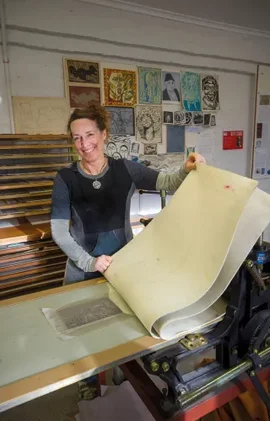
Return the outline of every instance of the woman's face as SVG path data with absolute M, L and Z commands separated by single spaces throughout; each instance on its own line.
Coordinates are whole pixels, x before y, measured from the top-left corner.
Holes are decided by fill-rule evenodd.
M 82 119 L 77 119 L 71 123 L 71 132 L 75 147 L 78 153 L 81 157 L 87 161 L 94 161 L 98 159 L 103 155 L 104 143 L 107 135 L 106 130 L 100 131 L 97 126 L 95 121 L 84 118 Z

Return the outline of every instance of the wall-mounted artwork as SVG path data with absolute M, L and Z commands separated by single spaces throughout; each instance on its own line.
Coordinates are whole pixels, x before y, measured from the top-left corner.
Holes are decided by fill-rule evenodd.
M 210 126 L 216 126 L 216 115 L 215 114 L 211 114 L 210 121 Z
M 194 112 L 192 118 L 193 116 L 192 121 L 194 125 L 203 125 L 204 119 L 203 113 L 199 112 Z
M 143 162 L 145 160 L 150 162 L 149 167 L 161 172 L 168 173 L 179 171 L 180 166 L 184 161 L 185 154 L 179 153 L 175 154 L 175 153 L 166 154 L 168 153 L 165 154 L 149 155 L 142 154 L 140 158 Z
M 172 72 L 162 71 L 162 99 L 163 101 L 176 102 L 180 102 L 180 73 L 176 72 Z
M 185 111 L 201 111 L 201 82 L 200 75 L 196 73 L 192 72 L 184 72 L 181 76 L 181 85 L 182 101 Z
M 219 110 L 220 108 L 219 97 L 219 80 L 217 76 L 209 75 L 202 75 L 201 78 L 201 91 L 202 109 L 207 111 L 210 110 Z
M 100 82 L 99 63 L 90 61 L 79 60 L 69 59 L 65 59 L 67 76 L 68 82 L 84 84 L 86 83 L 91 84 L 99 84 Z
M 192 112 L 185 112 L 185 125 L 191 125 L 192 123 Z
M 88 107 L 91 102 L 95 102 L 100 103 L 100 88 L 96 87 L 82 86 L 70 86 L 69 89 L 69 93 L 70 107 L 73 108 L 83 108 Z
M 145 144 L 144 147 L 144 154 L 147 155 L 156 155 L 157 153 L 157 144 Z
M 134 135 L 134 112 L 133 108 L 110 107 L 106 107 L 106 109 L 110 116 L 110 133 L 118 135 L 118 134 L 123 135 Z
M 204 113 L 203 122 L 203 126 L 208 127 L 210 126 L 210 119 L 211 115 L 210 113 L 206 113 L 205 115 Z
M 135 109 L 135 124 L 136 140 L 145 143 L 161 143 L 162 139 L 162 107 L 156 106 L 137 105 Z
M 184 125 L 185 123 L 185 112 L 181 111 L 175 111 L 174 114 L 174 124 L 177 125 Z
M 167 152 L 170 153 L 184 153 L 185 149 L 185 127 L 183 126 L 176 126 L 172 125 L 174 126 L 168 126 L 167 129 Z
M 131 143 L 130 154 L 133 156 L 139 156 L 140 150 L 140 143 L 138 142 L 133 142 Z
M 119 69 L 103 68 L 104 76 L 104 101 L 106 106 L 132 107 L 137 103 L 137 85 L 136 72 L 134 71 Z
M 14 120 L 16 134 L 17 133 L 38 134 L 65 134 L 67 130 L 67 123 L 69 116 L 69 104 L 66 98 L 48 97 L 12 97 L 13 104 Z
M 126 158 L 127 160 L 130 156 L 130 151 L 131 143 L 133 138 L 131 136 L 127 136 L 123 135 L 124 136 L 110 136 L 109 142 L 105 145 L 105 151 L 106 155 L 115 159 Z
M 163 123 L 166 124 L 173 124 L 174 116 L 173 112 L 169 111 L 164 111 L 163 114 Z
M 154 104 L 158 105 L 161 104 L 161 70 L 159 69 L 144 67 L 138 67 L 139 91 L 139 104 Z

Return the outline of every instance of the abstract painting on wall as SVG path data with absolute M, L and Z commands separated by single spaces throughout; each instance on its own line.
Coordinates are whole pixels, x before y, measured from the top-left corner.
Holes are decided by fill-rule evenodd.
M 201 111 L 201 82 L 200 75 L 196 73 L 192 72 L 183 72 L 181 78 L 181 85 L 182 101 L 185 111 Z
M 128 107 L 132 107 L 136 104 L 137 100 L 137 85 L 136 72 L 134 71 L 119 69 L 103 68 L 104 76 L 104 101 L 106 106 Z
M 71 59 L 65 59 L 66 66 L 66 70 L 68 82 L 84 84 L 84 83 L 93 84 L 100 84 L 99 63 L 90 61 L 77 60 Z
M 157 105 L 161 104 L 161 70 L 159 69 L 144 67 L 138 67 L 139 91 L 139 104 L 153 104 Z
M 73 108 L 83 108 L 88 107 L 91 102 L 101 103 L 100 102 L 100 88 L 96 87 L 82 86 L 69 86 L 69 93 L 70 107 Z
M 106 107 L 106 109 L 110 116 L 110 133 L 112 134 L 121 135 L 125 134 L 130 135 L 134 135 L 134 112 L 133 108 L 111 107 Z
M 162 107 L 157 106 L 143 105 L 137 105 L 135 109 L 135 122 L 136 140 L 145 143 L 161 143 L 162 139 Z

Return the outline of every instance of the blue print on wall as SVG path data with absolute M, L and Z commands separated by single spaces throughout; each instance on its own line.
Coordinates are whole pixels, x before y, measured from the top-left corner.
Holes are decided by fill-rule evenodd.
M 196 73 L 190 72 L 183 72 L 181 79 L 181 83 L 182 101 L 185 111 L 201 111 L 201 102 L 200 75 Z

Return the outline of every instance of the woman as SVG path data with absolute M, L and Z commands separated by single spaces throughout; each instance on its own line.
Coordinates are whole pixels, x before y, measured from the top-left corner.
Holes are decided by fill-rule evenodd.
M 129 219 L 131 198 L 136 189 L 162 190 L 175 191 L 183 181 L 189 171 L 196 168 L 196 162 L 204 162 L 204 158 L 197 154 L 191 155 L 179 171 L 171 175 L 162 174 L 141 164 L 124 159 L 115 159 L 104 156 L 104 144 L 108 141 L 109 127 L 107 114 L 104 108 L 98 105 L 92 105 L 87 109 L 76 109 L 72 114 L 68 123 L 68 129 L 81 160 L 73 163 L 70 167 L 61 169 L 57 174 L 54 182 L 52 198 L 51 223 L 51 230 L 53 239 L 68 257 L 64 281 L 65 284 L 96 278 L 108 268 L 112 260 L 112 255 L 128 243 L 133 237 Z M 79 383 L 79 393 L 80 399 L 93 399 L 96 395 L 95 376 Z
M 73 163 L 69 167 L 59 170 L 55 178 L 52 197 L 51 228 L 53 239 L 68 257 L 64 281 L 65 284 L 98 277 L 108 268 L 112 260 L 112 255 L 128 243 L 132 238 L 132 231 L 129 219 L 131 198 L 135 189 L 175 191 L 180 185 L 191 170 L 196 169 L 196 162 L 206 162 L 200 154 L 192 154 L 176 173 L 170 174 L 160 173 L 141 164 L 125 159 L 116 159 L 104 156 L 104 144 L 108 141 L 109 127 L 107 113 L 103 107 L 94 104 L 87 109 L 76 109 L 69 118 L 68 129 L 81 160 Z

